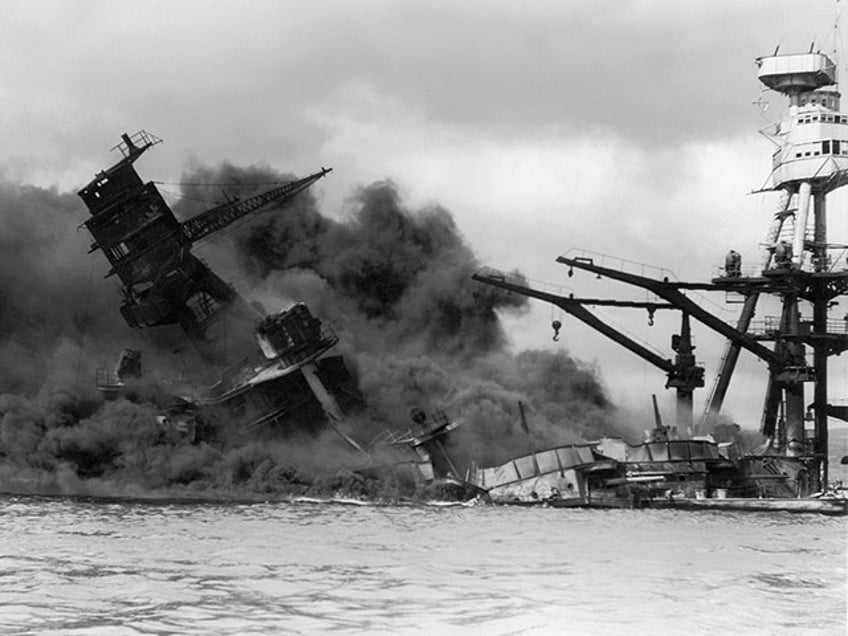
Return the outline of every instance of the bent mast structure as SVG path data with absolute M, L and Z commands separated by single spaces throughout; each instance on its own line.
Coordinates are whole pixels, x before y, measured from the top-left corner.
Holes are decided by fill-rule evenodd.
M 273 204 L 284 204 L 331 171 L 324 168 L 315 173 L 246 199 L 231 200 L 182 222 L 178 221 L 153 182 L 144 183 L 132 165 L 149 148 L 162 141 L 144 130 L 132 135 L 122 134 L 122 143 L 115 147 L 124 155 L 121 160 L 99 174 L 78 193 L 92 216 L 83 223 L 95 239 L 89 251 L 101 250 L 112 267 L 106 276 L 117 275 L 122 284 L 123 301 L 120 310 L 128 325 L 137 328 L 174 324 L 180 325 L 204 357 L 210 362 L 226 364 L 228 360 L 227 346 L 211 328 L 227 315 L 251 315 L 255 313 L 233 288 L 212 272 L 206 264 L 191 253 L 192 247 L 241 219 Z

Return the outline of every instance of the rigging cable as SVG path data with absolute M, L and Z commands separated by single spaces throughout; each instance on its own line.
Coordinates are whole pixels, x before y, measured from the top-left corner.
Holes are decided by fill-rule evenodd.
M 251 187 L 262 186 L 285 185 L 292 182 L 290 180 L 259 182 L 247 182 L 243 183 L 237 182 L 223 182 L 217 183 L 211 182 L 177 182 L 157 181 L 155 180 L 151 182 L 157 185 L 176 185 L 181 186 L 208 187 Z

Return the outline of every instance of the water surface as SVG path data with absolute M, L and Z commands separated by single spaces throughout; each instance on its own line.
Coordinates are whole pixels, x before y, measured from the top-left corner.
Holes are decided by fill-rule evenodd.
M 0 498 L 0 634 L 276 634 L 280 633 L 599 634 L 844 634 L 846 626 L 846 519 L 813 515 L 619 510 L 606 511 L 499 507 L 363 506 L 301 503 L 235 504 L 84 500 L 9 496 Z

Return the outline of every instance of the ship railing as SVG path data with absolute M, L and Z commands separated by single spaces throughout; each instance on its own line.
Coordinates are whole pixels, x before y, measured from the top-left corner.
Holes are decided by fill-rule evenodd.
M 827 254 L 823 263 L 819 263 L 816 258 L 806 253 L 800 267 L 800 271 L 808 273 L 816 273 L 820 271 L 830 273 L 845 272 L 848 268 L 848 248 L 842 250 L 839 254 Z M 787 263 L 779 264 L 773 262 L 764 272 L 780 272 L 792 267 L 798 267 Z
M 162 139 L 144 130 L 140 130 L 128 136 L 132 144 L 137 148 L 144 148 L 162 143 Z M 110 149 L 112 150 L 119 150 L 125 158 L 131 156 L 131 150 L 127 143 L 123 141 Z
M 372 447 L 380 445 L 392 445 L 401 442 L 406 442 L 415 436 L 411 429 L 401 432 L 387 429 L 379 434 L 367 446 Z
M 762 277 L 762 265 L 752 264 L 750 265 L 743 266 L 736 270 L 728 271 L 725 265 L 714 265 L 712 269 L 712 278 L 726 278 L 730 279 L 737 278 L 757 278 Z
M 533 290 L 555 295 L 566 296 L 573 293 L 574 289 L 569 286 L 548 282 L 527 278 L 519 273 L 515 272 L 507 272 L 488 267 L 484 267 L 478 271 L 476 275 L 483 278 Z
M 749 324 L 748 333 L 755 336 L 759 335 L 764 336 L 772 336 L 780 333 L 781 329 L 781 317 L 777 316 L 766 316 L 761 320 L 757 320 L 753 321 Z M 848 334 L 848 321 L 837 319 L 830 319 L 826 321 L 825 329 L 825 333 L 831 335 L 841 335 Z M 800 335 L 806 335 L 813 332 L 813 322 L 811 318 L 802 316 L 800 322 Z
M 780 329 L 780 321 L 779 317 L 772 316 L 768 316 L 761 320 L 753 320 L 749 323 L 747 331 L 748 334 L 754 336 L 769 336 L 777 334 Z
M 831 334 L 848 334 L 848 320 L 844 319 L 841 320 L 837 319 L 826 320 L 826 333 Z M 813 321 L 810 321 L 811 326 Z
M 728 272 L 724 265 L 713 265 L 711 270 L 713 279 L 756 278 L 761 278 L 770 273 L 779 273 L 795 266 L 789 263 L 779 264 L 773 262 L 766 270 L 760 265 L 746 265 L 735 271 Z M 845 254 L 835 258 L 829 258 L 825 264 L 823 271 L 832 273 L 848 270 L 848 261 Z M 817 270 L 816 263 L 808 256 L 801 265 L 800 271 L 814 274 Z
M 595 265 L 647 278 L 672 281 L 678 281 L 677 277 L 672 270 L 635 261 L 579 248 L 571 248 L 563 255 L 568 258 L 585 260 Z

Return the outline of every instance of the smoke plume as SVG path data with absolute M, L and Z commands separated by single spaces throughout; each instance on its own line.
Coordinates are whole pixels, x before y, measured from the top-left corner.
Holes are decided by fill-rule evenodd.
M 526 299 L 470 280 L 480 265 L 449 212 L 440 206 L 407 209 L 391 181 L 374 183 L 353 193 L 344 210 L 331 217 L 322 213 L 310 193 L 239 225 L 197 251 L 222 278 L 233 282 L 242 295 L 273 311 L 300 300 L 340 335 L 339 349 L 365 397 L 367 410 L 344 424 L 345 432 L 365 446 L 389 429 L 400 433 L 410 427 L 410 409 L 442 410 L 462 425 L 452 433 L 449 449 L 459 466 L 494 464 L 527 450 L 621 432 L 595 370 L 561 352 L 511 352 L 498 314 L 526 310 Z M 76 228 L 88 215 L 76 195 L 0 182 L 0 489 L 20 492 L 140 496 L 232 496 L 345 493 L 360 496 L 405 496 L 415 489 L 403 475 L 378 471 L 381 451 L 369 463 L 332 432 L 277 440 L 272 433 L 220 435 L 221 444 L 188 444 L 168 436 L 151 405 L 123 400 L 102 403 L 92 389 L 95 368 L 111 365 L 117 352 L 126 347 L 143 349 L 145 358 L 170 370 L 178 369 L 184 339 L 175 329 L 131 330 L 120 317 L 117 284 L 103 277 L 107 268 L 101 254 L 87 255 L 90 236 Z M 184 219 L 210 206 L 223 183 L 228 196 L 248 196 L 286 178 L 267 167 L 200 167 L 183 175 L 183 197 L 173 208 Z M 519 418 L 518 402 L 526 404 L 527 426 Z

